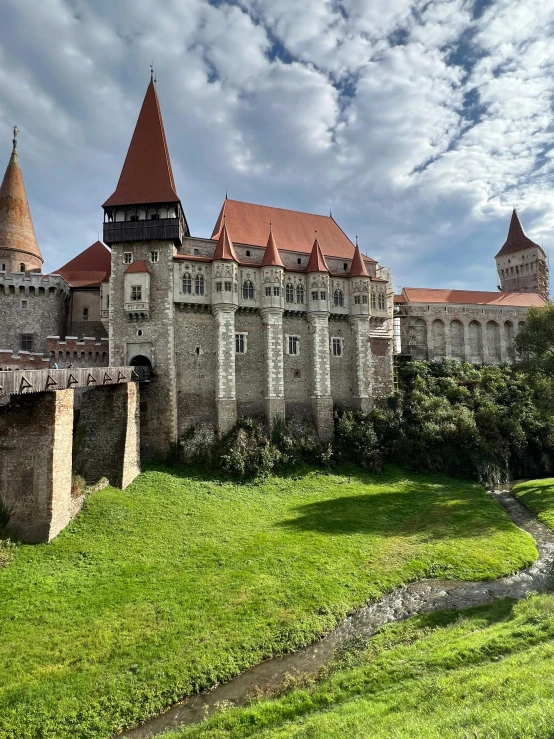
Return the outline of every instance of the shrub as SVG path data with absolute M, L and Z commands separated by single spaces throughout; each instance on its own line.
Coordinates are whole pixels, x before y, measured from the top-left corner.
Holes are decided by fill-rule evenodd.
M 335 414 L 335 449 L 338 460 L 355 462 L 367 470 L 378 471 L 383 470 L 383 457 L 372 417 L 359 412 L 346 411 Z
M 86 482 L 83 476 L 78 474 L 73 474 L 72 479 L 71 494 L 73 498 L 78 498 L 85 493 L 86 486 Z
M 268 439 L 261 425 L 252 419 L 240 419 L 232 430 L 221 441 L 220 465 L 222 470 L 233 477 L 241 479 L 249 478 L 264 477 L 268 475 L 279 461 L 281 456 L 279 450 Z

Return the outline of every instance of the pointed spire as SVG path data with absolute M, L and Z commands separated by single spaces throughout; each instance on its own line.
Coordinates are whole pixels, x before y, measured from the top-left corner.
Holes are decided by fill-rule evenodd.
M 500 256 L 525 249 L 530 248 L 542 248 L 526 236 L 524 232 L 515 207 L 514 206 L 511 218 L 507 239 L 496 256 Z
M 223 226 L 220 233 L 214 254 L 212 258 L 214 260 L 231 260 L 238 262 L 231 239 L 228 233 L 225 220 L 225 216 L 223 216 Z
M 349 274 L 349 277 L 369 277 L 365 263 L 362 257 L 360 249 L 358 243 L 358 238 L 356 234 L 356 245 L 354 255 L 353 257 Z
M 162 118 L 152 68 L 151 77 L 116 189 L 104 204 L 104 207 L 112 206 L 179 202 L 172 171 Z
M 284 268 L 284 265 L 282 261 L 273 235 L 271 223 L 270 224 L 270 230 L 268 239 L 261 266 L 276 266 Z
M 329 270 L 324 257 L 318 240 L 316 235 L 308 263 L 307 268 L 307 272 L 329 272 Z
M 20 168 L 17 149 L 17 139 L 18 129 L 14 126 L 14 133 L 12 153 L 0 187 L 0 249 L 19 253 L 13 255 L 14 262 L 24 263 L 27 269 L 40 269 L 43 261 L 40 249 L 37 242 L 24 184 L 22 172 Z

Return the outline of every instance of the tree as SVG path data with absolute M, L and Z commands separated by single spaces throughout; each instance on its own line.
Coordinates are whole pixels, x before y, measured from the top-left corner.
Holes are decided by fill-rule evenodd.
M 530 308 L 527 313 L 525 325 L 519 331 L 515 339 L 516 348 L 527 368 L 531 371 L 542 373 L 554 378 L 554 304 L 549 303 L 543 306 Z

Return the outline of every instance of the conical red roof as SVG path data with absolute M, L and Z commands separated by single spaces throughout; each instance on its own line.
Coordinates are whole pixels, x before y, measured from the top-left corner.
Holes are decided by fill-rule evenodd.
M 9 250 L 29 254 L 43 262 L 41 252 L 36 237 L 25 189 L 22 173 L 19 164 L 16 141 L 14 137 L 14 144 L 11 156 L 0 187 L 0 249 Z
M 364 260 L 363 260 L 358 244 L 356 243 L 355 251 L 353 257 L 349 274 L 350 277 L 369 277 Z
M 55 272 L 63 277 L 70 286 L 75 287 L 90 287 L 97 286 L 108 279 L 111 268 L 111 253 L 102 242 L 97 241 Z
M 233 244 L 229 236 L 225 222 L 224 221 L 223 227 L 220 233 L 219 237 L 213 257 L 213 260 L 232 260 L 238 262 L 234 249 Z
M 284 268 L 284 266 L 275 242 L 272 230 L 270 230 L 268 240 L 262 261 L 260 266 L 276 266 Z
M 322 252 L 318 239 L 316 238 L 313 245 L 307 267 L 307 272 L 329 272 L 329 270 Z
M 103 207 L 125 205 L 179 202 L 172 171 L 155 83 L 150 81 L 115 192 L 108 198 Z
M 523 249 L 532 248 L 538 248 L 542 249 L 539 245 L 534 242 L 525 235 L 515 208 L 514 209 L 512 215 L 507 239 L 496 256 L 496 257 L 519 251 Z

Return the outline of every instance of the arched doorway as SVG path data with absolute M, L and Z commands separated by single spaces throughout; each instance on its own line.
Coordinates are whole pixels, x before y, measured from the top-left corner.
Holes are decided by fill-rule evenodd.
M 151 368 L 151 362 L 149 358 L 143 355 L 136 355 L 130 360 L 129 365 L 134 367 L 141 366 L 146 366 Z

